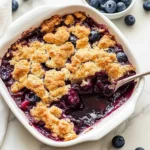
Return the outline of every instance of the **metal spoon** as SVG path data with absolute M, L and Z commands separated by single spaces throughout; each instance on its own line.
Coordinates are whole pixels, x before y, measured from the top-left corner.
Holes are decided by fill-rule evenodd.
M 117 89 L 124 85 L 125 84 L 136 79 L 150 74 L 150 71 L 147 72 L 143 73 L 141 73 L 137 74 L 124 79 L 118 81 L 114 86 L 115 86 L 114 89 L 115 89 L 114 92 L 118 90 Z

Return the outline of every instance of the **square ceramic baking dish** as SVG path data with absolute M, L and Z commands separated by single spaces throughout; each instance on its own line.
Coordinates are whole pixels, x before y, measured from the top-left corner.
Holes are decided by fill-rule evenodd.
M 35 9 L 26 14 L 11 24 L 7 30 L 6 33 L 0 42 L 0 57 L 3 57 L 7 50 L 11 45 L 13 43 L 18 39 L 20 38 L 22 33 L 27 30 L 31 28 L 35 28 L 39 26 L 43 20 L 47 19 L 56 14 L 62 15 L 75 12 L 76 11 L 81 11 L 92 17 L 94 20 L 101 24 L 105 24 L 113 35 L 115 35 L 116 39 L 123 47 L 126 54 L 127 54 L 130 61 L 136 68 L 137 73 L 140 72 L 140 68 L 138 63 L 136 59 L 132 54 L 132 50 L 128 42 L 121 32 L 118 30 L 116 26 L 103 15 L 94 9 L 86 6 L 81 5 L 59 6 L 50 6 L 46 5 L 48 6 L 43 6 Z M 11 97 L 9 93 L 2 80 L 0 78 L 0 91 L 6 102 L 12 111 L 28 131 L 37 139 L 45 144 L 57 147 L 65 147 L 88 141 L 92 141 L 97 140 L 101 138 L 116 127 L 126 119 L 133 113 L 136 103 L 142 91 L 144 84 L 144 79 L 140 79 L 137 84 L 132 95 L 125 104 L 113 112 L 108 116 L 95 125 L 87 132 L 85 132 L 81 134 L 75 139 L 70 141 L 64 142 L 58 142 L 47 138 L 37 131 L 34 127 L 30 125 L 28 120 L 24 113 L 18 107 L 15 102 Z

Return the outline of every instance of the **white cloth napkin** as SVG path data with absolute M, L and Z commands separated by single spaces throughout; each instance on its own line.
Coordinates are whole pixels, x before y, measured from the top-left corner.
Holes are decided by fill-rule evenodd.
M 11 23 L 11 0 L 0 0 L 0 40 L 1 38 L 9 24 Z M 1 95 L 0 96 L 0 147 L 3 141 L 4 137 L 7 127 L 8 118 L 9 114 L 9 109 L 5 102 L 4 101 Z

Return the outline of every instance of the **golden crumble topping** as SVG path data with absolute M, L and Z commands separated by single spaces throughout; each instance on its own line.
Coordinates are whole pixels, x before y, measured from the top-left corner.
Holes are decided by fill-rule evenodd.
M 19 82 L 18 81 L 14 82 L 11 86 L 11 92 L 16 93 L 20 91 L 20 90 L 24 88 L 24 83 L 23 82 Z
M 81 49 L 86 47 L 90 44 L 89 43 L 88 44 L 89 40 L 86 36 L 86 38 L 84 38 L 77 40 L 76 47 L 77 49 Z
M 50 129 L 53 133 L 55 135 L 59 137 L 64 139 L 66 141 L 76 138 L 77 136 L 73 129 L 74 129 L 74 127 L 72 123 L 68 120 L 63 119 L 59 119 L 61 115 L 62 111 L 61 109 L 55 106 L 53 106 L 49 108 L 44 104 L 41 102 L 39 102 L 36 107 L 34 107 L 31 111 L 31 115 L 37 119 L 37 120 L 41 120 L 44 121 L 45 125 L 46 128 Z
M 74 14 L 76 18 L 81 19 L 81 21 L 84 21 L 86 18 L 85 14 L 82 12 L 75 12 Z
M 31 65 L 31 72 L 32 74 L 38 76 L 36 77 L 42 78 L 44 76 L 45 72 L 42 68 L 41 64 L 39 63 L 33 62 Z
M 65 74 L 63 72 L 54 70 L 49 70 L 51 71 L 47 71 L 45 74 L 45 79 L 44 83 L 47 89 L 50 91 L 57 89 L 59 87 L 61 87 L 65 85 Z
M 114 78 L 114 80 L 119 78 L 123 76 L 126 72 L 130 71 L 134 71 L 135 69 L 133 66 L 129 65 L 121 65 L 118 63 L 110 63 L 108 66 L 107 64 L 106 71 L 108 73 L 108 77 L 109 75 L 113 80 Z
M 45 42 L 58 45 L 64 44 L 69 38 L 70 35 L 68 31 L 67 27 L 63 26 L 61 27 L 59 27 L 56 32 L 57 33 L 52 34 L 54 33 L 49 33 L 45 34 L 43 38 Z
M 59 101 L 67 95 L 71 93 L 72 88 L 72 84 L 76 83 L 80 83 L 81 87 L 90 84 L 88 77 L 93 76 L 98 72 L 103 71 L 107 73 L 110 83 L 116 80 L 125 75 L 130 71 L 135 71 L 135 68 L 129 63 L 122 63 L 118 61 L 116 54 L 110 51 L 109 52 L 110 48 L 117 48 L 117 43 L 113 35 L 110 34 L 107 30 L 107 28 L 93 27 L 88 27 L 85 13 L 79 12 L 75 12 L 74 14 L 70 14 L 63 16 L 56 15 L 44 21 L 38 29 L 40 33 L 40 39 L 38 36 L 34 39 L 29 40 L 23 39 L 23 41 L 18 41 L 12 45 L 12 57 L 9 62 L 14 68 L 12 72 L 12 77 L 15 81 L 11 86 L 11 92 L 14 93 L 18 92 L 23 89 L 28 89 L 32 91 L 40 100 L 31 110 L 31 115 L 38 121 L 43 121 L 45 124 L 45 128 L 49 129 L 53 134 L 54 137 L 58 137 L 63 139 L 66 141 L 71 140 L 77 137 L 75 132 L 73 123 L 67 118 L 65 119 L 63 118 L 64 114 L 63 110 L 57 107 L 57 101 Z M 94 43 L 90 38 L 93 30 L 97 30 L 100 36 L 96 42 L 94 39 Z
M 64 67 L 67 60 L 74 52 L 74 47 L 72 43 L 70 42 L 66 42 L 66 43 L 60 46 L 52 45 L 51 46 L 51 47 L 48 52 L 51 59 L 49 59 L 46 63 L 46 65 L 50 68 L 60 68 Z
M 42 49 L 44 50 L 38 49 L 37 49 L 32 56 L 32 61 L 35 62 L 40 63 L 44 63 L 48 60 L 49 56 L 46 50 Z
M 21 60 L 19 61 L 15 64 L 14 69 L 12 73 L 13 78 L 18 81 L 20 82 L 24 82 L 27 78 L 27 74 L 29 73 L 30 69 L 30 62 L 29 62 L 26 60 Z
M 109 35 L 104 35 L 100 40 L 98 44 L 98 47 L 101 49 L 103 49 L 115 46 L 116 42 L 113 38 L 115 38 L 113 36 Z
M 52 32 L 55 28 L 55 26 L 58 26 L 61 22 L 62 18 L 58 15 L 56 15 L 47 20 L 43 21 L 43 23 L 41 25 L 41 31 L 45 33 Z
M 77 37 L 79 38 L 79 39 L 88 37 L 90 33 L 90 29 L 82 25 L 77 25 L 75 26 L 70 28 L 69 31 Z
M 41 79 L 34 75 L 30 74 L 29 73 L 27 80 L 25 82 L 25 86 L 28 90 L 29 89 L 35 93 L 36 93 L 36 95 L 42 99 L 42 101 L 46 103 L 49 102 L 49 93 L 48 92 L 44 87 L 43 79 Z
M 72 25 L 74 22 L 75 21 L 73 15 L 67 15 L 64 21 L 65 24 L 68 25 Z

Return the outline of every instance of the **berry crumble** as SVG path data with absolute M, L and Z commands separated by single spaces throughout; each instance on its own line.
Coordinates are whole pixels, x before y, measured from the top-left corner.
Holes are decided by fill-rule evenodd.
M 112 83 L 118 80 L 135 74 L 135 67 L 129 62 L 128 58 L 124 52 L 122 47 L 116 40 L 114 36 L 110 34 L 106 26 L 102 24 L 97 24 L 93 19 L 82 12 L 75 12 L 75 13 L 62 16 L 58 15 L 53 16 L 49 19 L 43 21 L 41 25 L 18 40 L 10 47 L 2 59 L 0 70 L 1 79 L 3 80 L 11 96 L 19 107 L 26 115 L 29 120 L 31 125 L 35 127 L 40 133 L 49 138 L 58 141 L 68 141 L 77 138 L 79 134 L 98 122 L 126 102 L 131 95 L 136 83 L 133 81 L 120 88 L 114 93 L 111 87 Z

